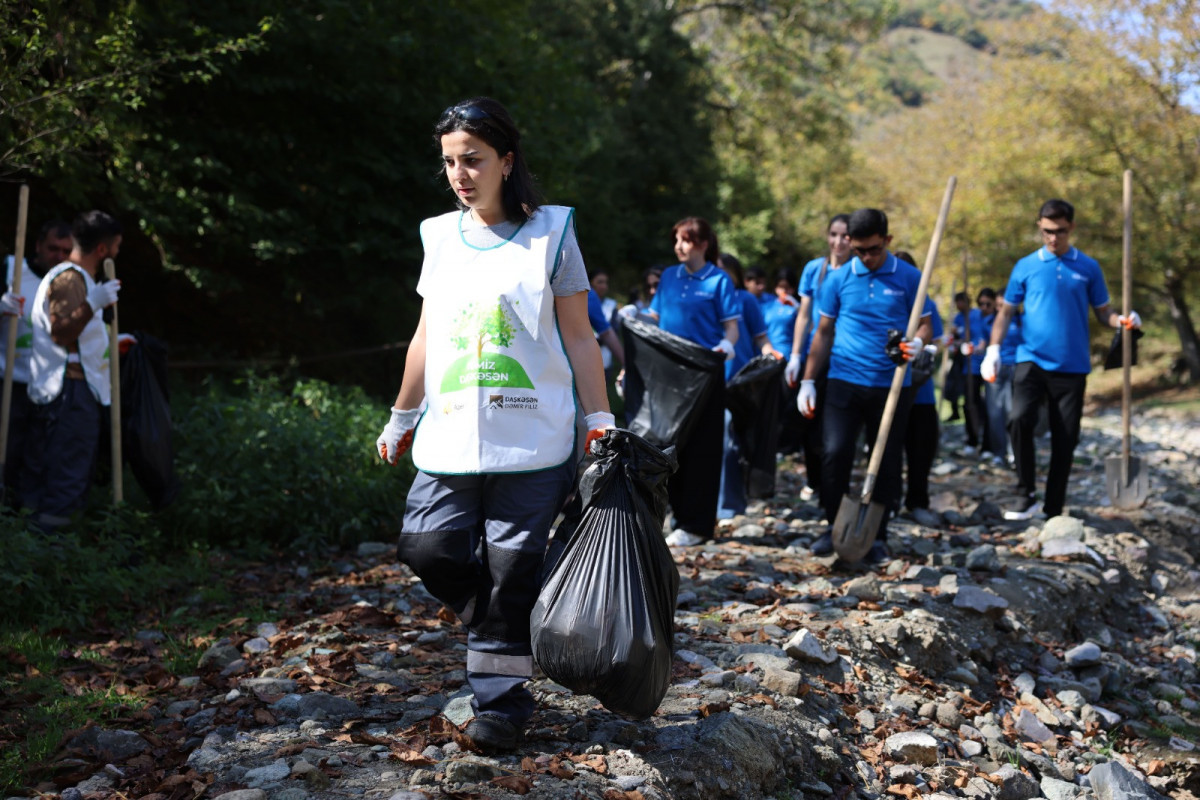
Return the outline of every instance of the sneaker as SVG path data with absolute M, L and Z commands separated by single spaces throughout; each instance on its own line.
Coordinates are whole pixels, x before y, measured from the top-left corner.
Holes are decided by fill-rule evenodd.
M 520 731 L 514 723 L 499 714 L 485 712 L 475 717 L 467 726 L 463 733 L 485 754 L 515 750 L 520 740 Z
M 814 488 L 806 484 L 801 490 L 799 496 L 802 501 L 807 502 L 811 500 L 815 495 Z
M 810 551 L 814 556 L 826 556 L 834 552 L 834 548 L 832 542 L 832 532 L 826 532 L 819 537 L 811 546 Z
M 1006 462 L 1004 458 L 998 455 L 994 454 L 990 456 L 989 462 L 992 467 L 1001 468 L 1006 466 Z
M 667 536 L 665 540 L 668 545 L 672 547 L 689 547 L 698 545 L 703 543 L 705 539 L 698 535 L 682 529 L 677 529 Z
M 964 445 L 962 452 L 964 456 L 974 456 L 977 452 L 977 447 L 970 445 Z
M 1011 521 L 1029 520 L 1042 516 L 1042 505 L 1032 495 L 1021 499 L 1011 508 L 1004 512 L 1004 519 Z
M 869 565 L 875 566 L 889 562 L 891 559 L 891 554 L 886 544 L 881 541 L 876 541 L 861 561 Z

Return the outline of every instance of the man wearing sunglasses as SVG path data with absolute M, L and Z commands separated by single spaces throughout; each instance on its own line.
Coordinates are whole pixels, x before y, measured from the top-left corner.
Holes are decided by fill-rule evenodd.
M 992 331 L 980 376 L 990 383 L 996 379 L 1001 349 L 1014 309 L 1024 302 L 1023 339 L 1017 349 L 1009 432 L 1016 464 L 1019 500 L 1005 515 L 1007 519 L 1027 519 L 1043 515 L 1051 517 L 1063 514 L 1068 477 L 1079 435 L 1086 381 L 1090 368 L 1089 306 L 1100 323 L 1108 327 L 1141 328 L 1140 316 L 1134 311 L 1127 318 L 1111 309 L 1108 290 L 1097 262 L 1069 244 L 1074 225 L 1074 207 L 1062 199 L 1052 199 L 1042 205 L 1037 222 L 1044 246 L 1019 261 L 1014 267 Z M 1048 400 L 1051 454 L 1043 504 L 1037 503 L 1034 435 L 1040 403 Z
M 890 347 L 889 330 L 904 331 L 916 299 L 921 273 L 886 250 L 891 241 L 886 214 L 876 209 L 860 209 L 851 214 L 848 225 L 852 261 L 827 277 L 819 296 L 820 319 L 811 346 L 797 403 L 800 412 L 811 419 L 817 407 L 815 381 L 828 363 L 828 380 L 824 398 L 823 451 L 820 501 L 831 524 L 849 487 L 859 434 L 865 426 L 868 442 L 874 443 L 896 367 L 923 350 L 923 342 L 932 338 L 931 313 L 924 313 L 915 338 Z M 908 412 L 912 402 L 911 375 L 905 372 L 904 387 L 886 444 L 873 498 L 894 512 L 900 507 L 902 458 Z M 889 560 L 885 518 L 864 561 L 875 565 Z M 833 550 L 831 533 L 826 533 L 811 546 L 814 555 L 826 555 Z

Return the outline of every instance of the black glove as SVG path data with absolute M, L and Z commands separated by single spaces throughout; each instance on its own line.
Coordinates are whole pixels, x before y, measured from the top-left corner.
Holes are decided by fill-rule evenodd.
M 914 389 L 920 386 L 924 383 L 931 377 L 934 367 L 934 355 L 929 351 L 924 349 L 910 361 L 911 382 Z
M 900 344 L 904 336 L 903 332 L 895 329 L 889 329 L 887 332 L 888 337 L 885 351 L 889 359 L 898 366 L 903 366 L 907 361 L 906 355 L 901 348 Z

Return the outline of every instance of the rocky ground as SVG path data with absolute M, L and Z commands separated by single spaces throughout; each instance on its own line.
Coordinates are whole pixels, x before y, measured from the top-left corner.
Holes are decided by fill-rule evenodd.
M 789 462 L 780 471 L 777 496 L 728 526 L 712 545 L 675 551 L 682 581 L 676 617 L 674 680 L 657 714 L 644 721 L 625 720 L 543 678 L 533 685 L 542 706 L 519 752 L 499 759 L 472 753 L 458 729 L 471 715 L 463 668 L 464 636 L 454 621 L 395 560 L 391 543 L 369 543 L 324 571 L 286 563 L 248 571 L 240 578 L 249 591 L 274 596 L 280 617 L 262 625 L 235 618 L 209 648 L 196 675 L 179 679 L 163 668 L 165 644 L 157 631 L 128 632 L 129 680 L 144 686 L 148 706 L 119 725 L 73 734 L 37 792 L 69 798 L 223 798 L 227 799 L 536 797 L 662 800 L 669 798 L 976 798 L 994 800 L 1200 797 L 1200 682 L 1195 663 L 1200 617 L 1200 480 L 1200 425 L 1163 411 L 1137 420 L 1135 452 L 1153 475 L 1153 497 L 1141 510 L 1118 513 L 1105 498 L 1104 457 L 1118 451 L 1119 416 L 1088 416 L 1070 491 L 1070 516 L 1029 523 L 1005 523 L 998 510 L 1014 482 L 1010 472 L 961 456 L 961 428 L 944 432 L 933 513 L 893 521 L 894 560 L 874 571 L 809 556 L 807 546 L 825 528 L 814 505 L 800 500 L 801 480 Z

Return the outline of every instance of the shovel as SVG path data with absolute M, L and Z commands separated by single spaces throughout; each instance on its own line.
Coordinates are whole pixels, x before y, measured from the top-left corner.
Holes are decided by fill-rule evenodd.
M 1115 508 L 1130 509 L 1139 507 L 1146 501 L 1148 494 L 1148 478 L 1139 458 L 1131 457 L 1131 372 L 1132 330 L 1121 328 L 1123 371 L 1122 407 L 1122 455 L 1108 457 L 1105 461 L 1106 484 L 1110 501 Z M 1132 215 L 1132 170 L 1125 170 L 1123 180 L 1123 205 L 1124 219 L 1123 242 L 1123 283 L 1122 296 L 1123 313 L 1127 318 L 1131 312 L 1132 267 L 1131 262 Z
M 848 562 L 857 562 L 869 551 L 881 526 L 887 520 L 888 508 L 872 500 L 873 493 L 908 366 L 907 363 L 896 367 L 863 484 L 861 497 L 857 500 L 848 495 L 843 497 L 832 529 L 832 543 L 838 556 Z M 946 223 L 957 179 L 952 175 L 948 181 L 905 335 L 911 340 L 919 326 L 930 278 Z
M 18 318 L 14 316 L 2 323 L 7 326 L 7 335 L 4 364 L 7 365 L 3 379 L 2 394 L 0 401 L 0 479 L 5 473 L 12 403 L 13 377 L 15 360 Z M 12 292 L 17 295 L 21 295 L 29 193 L 29 186 L 21 185 L 19 192 L 17 230 L 13 262 Z M 0 484 L 0 497 L 4 496 L 5 488 Z
M 115 302 L 112 306 L 112 320 L 109 328 L 110 374 L 111 385 L 110 394 L 111 450 L 113 504 L 118 507 L 123 501 L 123 468 L 121 426 L 120 360 L 117 305 Z M 103 263 L 106 280 L 115 280 L 115 264 L 112 258 L 106 258 Z

